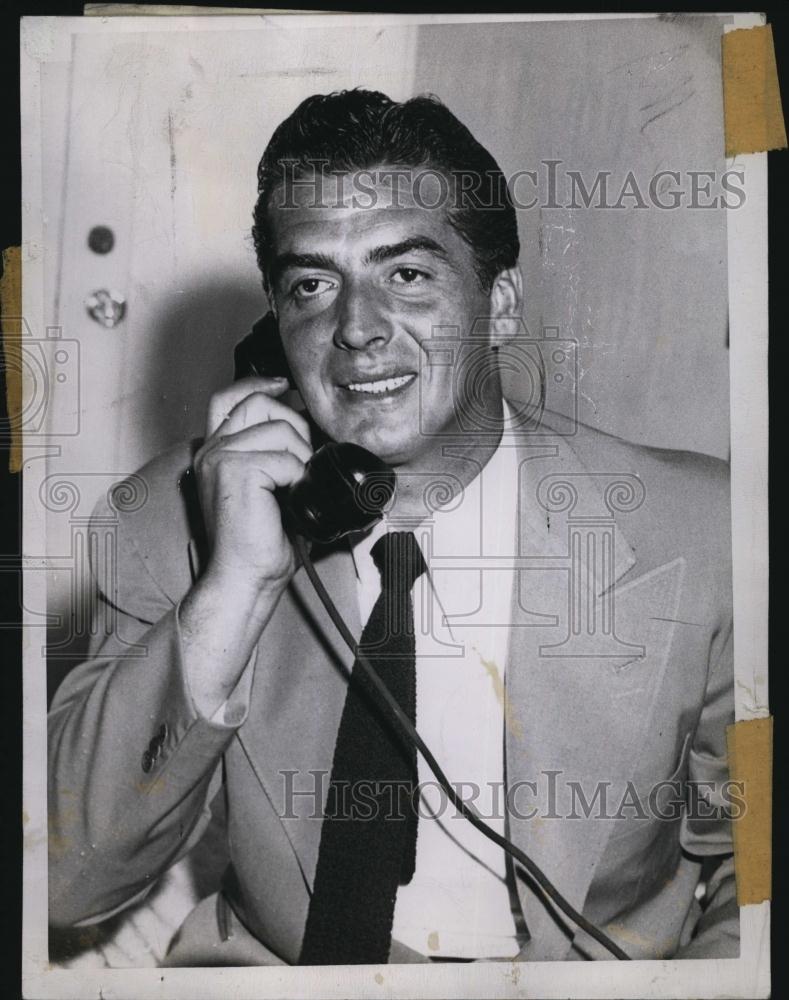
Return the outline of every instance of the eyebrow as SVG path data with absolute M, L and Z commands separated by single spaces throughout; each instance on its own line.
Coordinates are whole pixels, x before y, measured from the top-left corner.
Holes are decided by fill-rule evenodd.
M 393 244 L 384 245 L 373 248 L 365 256 L 364 263 L 380 263 L 414 251 L 428 252 L 448 262 L 449 254 L 445 248 L 430 237 L 417 235 Z M 293 268 L 309 269 L 313 268 L 340 272 L 340 265 L 331 255 L 320 253 L 306 253 L 286 252 L 275 257 L 270 272 L 271 281 L 275 281 L 287 270 Z
M 275 257 L 270 269 L 270 281 L 276 281 L 287 270 L 293 268 L 311 269 L 312 268 L 335 271 L 339 271 L 339 264 L 329 255 L 318 253 L 304 253 L 286 252 Z
M 445 248 L 430 237 L 417 235 L 394 244 L 379 246 L 369 251 L 365 259 L 365 263 L 380 263 L 411 252 L 418 251 L 429 252 L 445 261 L 449 260 L 449 255 Z

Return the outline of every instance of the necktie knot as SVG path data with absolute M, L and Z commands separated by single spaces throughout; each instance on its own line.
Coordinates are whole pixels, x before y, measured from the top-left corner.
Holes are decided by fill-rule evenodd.
M 371 556 L 381 575 L 382 591 L 391 591 L 410 592 L 416 579 L 426 571 L 427 567 L 417 540 L 413 532 L 395 531 L 383 535 L 372 547 Z

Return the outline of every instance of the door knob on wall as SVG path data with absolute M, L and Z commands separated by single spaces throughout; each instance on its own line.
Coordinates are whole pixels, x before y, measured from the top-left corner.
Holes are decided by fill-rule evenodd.
M 115 241 L 114 232 L 110 227 L 102 225 L 92 227 L 88 235 L 88 247 L 95 253 L 102 255 L 106 254 L 112 251 Z
M 88 313 L 96 322 L 107 328 L 112 328 L 118 325 L 125 316 L 126 308 L 126 299 L 117 292 L 99 289 L 88 296 L 84 302 Z

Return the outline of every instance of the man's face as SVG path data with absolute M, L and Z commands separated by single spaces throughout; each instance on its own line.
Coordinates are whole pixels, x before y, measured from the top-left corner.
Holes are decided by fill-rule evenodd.
M 360 197 L 352 175 L 319 179 L 318 198 L 314 187 L 297 188 L 288 208 L 281 205 L 281 191 L 274 194 L 269 212 L 273 246 L 270 267 L 271 295 L 276 308 L 283 345 L 305 405 L 317 424 L 334 440 L 358 443 L 393 465 L 418 464 L 440 448 L 445 434 L 458 430 L 453 372 L 461 359 L 456 357 L 454 365 L 428 363 L 431 335 L 437 327 L 455 327 L 467 341 L 475 319 L 491 316 L 491 296 L 480 288 L 470 247 L 449 223 L 445 210 L 419 207 L 403 185 L 393 206 L 391 182 L 375 186 L 376 197 Z M 482 391 L 490 395 L 493 409 L 500 404 L 501 388 L 497 377 L 486 379 Z M 425 185 L 419 192 L 423 204 L 434 203 Z M 366 189 L 370 189 L 370 172 L 363 172 Z

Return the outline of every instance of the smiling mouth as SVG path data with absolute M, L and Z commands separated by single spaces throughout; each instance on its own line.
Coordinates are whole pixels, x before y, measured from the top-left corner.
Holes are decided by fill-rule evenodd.
M 377 395 L 390 394 L 404 388 L 416 378 L 416 373 L 408 373 L 402 375 L 369 381 L 348 383 L 343 388 L 356 394 Z

